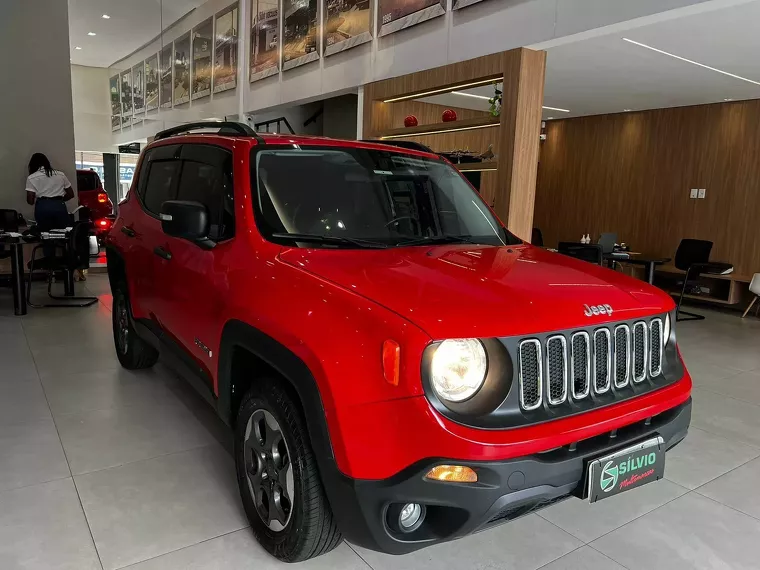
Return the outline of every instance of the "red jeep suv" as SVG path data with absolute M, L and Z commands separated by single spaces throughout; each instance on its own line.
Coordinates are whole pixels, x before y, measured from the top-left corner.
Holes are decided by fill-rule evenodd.
M 176 366 L 234 429 L 236 471 L 242 500 L 255 535 L 266 549 L 281 560 L 298 561 L 325 553 L 345 539 L 374 550 L 400 554 L 486 529 L 573 495 L 594 502 L 663 477 L 665 451 L 684 439 L 690 420 L 692 383 L 677 349 L 672 298 L 647 284 L 600 267 L 528 245 L 509 233 L 457 170 L 435 154 L 371 143 L 255 133 L 245 124 L 203 122 L 162 131 L 143 152 L 132 188 L 107 239 L 108 270 L 113 294 L 114 340 L 121 365 L 132 369 L 152 366 L 160 354 Z

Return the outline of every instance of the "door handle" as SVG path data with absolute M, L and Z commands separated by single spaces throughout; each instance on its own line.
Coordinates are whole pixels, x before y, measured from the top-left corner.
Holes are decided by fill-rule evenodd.
M 128 237 L 132 238 L 136 236 L 136 232 L 134 230 L 127 226 L 123 226 L 120 228 L 122 233 L 126 235 Z
M 172 257 L 170 252 L 169 252 L 161 247 L 158 247 L 154 248 L 154 253 L 160 257 L 166 260 L 171 260 Z

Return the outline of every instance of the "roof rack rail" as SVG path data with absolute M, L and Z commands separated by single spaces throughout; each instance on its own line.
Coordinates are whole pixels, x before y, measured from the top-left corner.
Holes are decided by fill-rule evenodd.
M 266 144 L 263 138 L 253 129 L 247 124 L 239 122 L 227 121 L 200 121 L 181 125 L 160 131 L 155 135 L 154 140 L 159 140 L 180 134 L 185 134 L 195 130 L 213 128 L 219 128 L 218 134 L 227 135 L 249 136 L 255 138 L 258 144 L 262 145 Z
M 393 140 L 363 139 L 358 142 L 363 142 L 393 146 L 401 148 L 410 149 L 426 152 L 433 154 L 439 154 L 424 144 L 413 141 Z

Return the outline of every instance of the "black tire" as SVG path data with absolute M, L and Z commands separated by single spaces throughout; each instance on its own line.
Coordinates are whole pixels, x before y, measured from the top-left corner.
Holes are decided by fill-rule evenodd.
M 336 524 L 325 494 L 300 410 L 280 380 L 264 378 L 257 381 L 242 400 L 235 426 L 235 457 L 237 476 L 242 501 L 254 534 L 259 542 L 270 554 L 284 562 L 299 562 L 327 553 L 340 544 L 342 536 Z M 265 411 L 277 425 L 272 437 L 276 443 L 281 435 L 285 445 L 276 455 L 282 457 L 283 448 L 290 460 L 284 464 L 292 466 L 293 497 L 286 491 L 280 494 L 280 504 L 291 506 L 280 511 L 288 517 L 284 525 L 278 522 L 278 529 L 270 528 L 275 521 L 267 523 L 261 513 L 262 502 L 253 495 L 250 471 L 257 471 L 246 459 L 252 455 L 260 455 L 250 437 L 246 444 L 249 420 L 253 423 L 250 433 L 256 439 L 254 424 Z M 275 459 L 268 461 L 259 462 L 259 471 L 271 474 L 265 480 L 259 476 L 261 497 L 270 496 L 263 486 L 268 483 L 276 485 L 286 467 L 277 468 Z M 266 451 L 272 444 L 261 439 L 257 449 Z M 269 438 L 270 427 L 266 431 Z
M 120 363 L 124 368 L 132 370 L 150 368 L 155 364 L 159 356 L 158 351 L 139 337 L 132 326 L 131 311 L 126 285 L 122 282 L 113 291 L 112 317 L 114 341 L 116 352 Z M 124 326 L 126 330 L 126 338 L 122 335 Z

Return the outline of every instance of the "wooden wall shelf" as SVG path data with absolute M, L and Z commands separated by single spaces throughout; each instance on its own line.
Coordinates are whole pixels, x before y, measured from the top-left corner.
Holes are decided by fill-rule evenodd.
M 378 133 L 380 139 L 391 139 L 418 136 L 448 132 L 453 132 L 471 130 L 499 126 L 500 122 L 500 117 L 487 116 L 487 117 L 438 123 L 424 125 L 420 125 L 413 127 L 392 129 Z
M 497 170 L 498 166 L 498 161 L 483 161 L 481 162 L 454 164 L 454 165 L 459 171 L 463 172 L 484 171 L 488 171 Z

